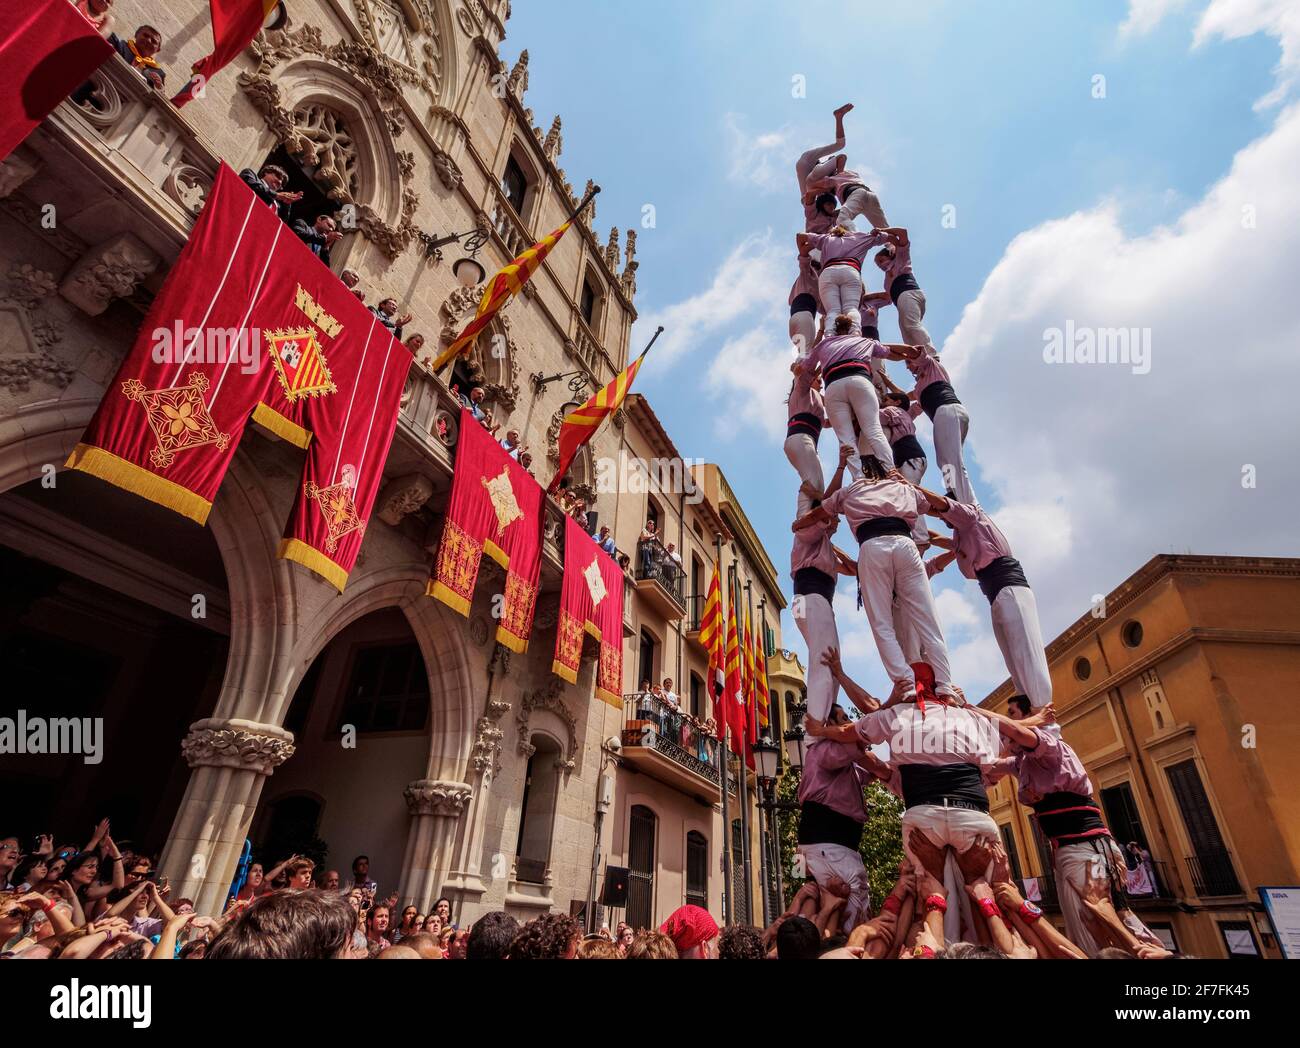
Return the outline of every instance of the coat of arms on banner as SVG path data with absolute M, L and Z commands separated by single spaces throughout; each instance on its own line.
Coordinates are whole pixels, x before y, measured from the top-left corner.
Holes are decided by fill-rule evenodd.
M 308 328 L 295 328 L 265 332 L 270 354 L 278 378 L 288 400 L 292 403 L 304 397 L 336 392 L 337 388 L 333 381 L 322 350 L 316 339 L 314 331 Z
M 598 560 L 594 557 L 583 574 L 592 599 L 593 610 L 598 607 L 603 597 L 608 594 Z
M 501 473 L 492 479 L 481 478 L 481 482 L 488 493 L 497 519 L 497 534 L 501 535 L 510 524 L 524 515 L 515 496 L 510 480 L 508 467 L 503 467 Z
M 338 541 L 347 534 L 364 529 L 366 523 L 357 513 L 352 494 L 355 484 L 355 474 L 351 466 L 344 466 L 342 480 L 326 487 L 321 487 L 312 482 L 306 484 L 306 494 L 317 502 L 327 527 L 326 551 L 332 553 L 336 550 Z
M 187 386 L 149 390 L 137 379 L 130 379 L 122 383 L 122 392 L 129 400 L 143 404 L 150 427 L 158 443 L 149 453 L 150 462 L 159 469 L 170 466 L 176 453 L 211 444 L 224 451 L 229 445 L 230 435 L 219 431 L 210 414 L 202 394 L 210 387 L 207 377 L 196 371 L 191 373 Z

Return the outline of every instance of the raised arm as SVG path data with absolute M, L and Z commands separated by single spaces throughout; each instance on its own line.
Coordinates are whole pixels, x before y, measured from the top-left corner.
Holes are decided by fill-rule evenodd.
M 843 478 L 848 461 L 855 453 L 855 449 L 850 445 L 840 445 L 837 468 L 828 486 L 825 490 L 822 497 L 823 502 L 828 498 L 837 493 L 842 486 Z
M 908 235 L 907 229 L 903 227 L 885 227 L 876 231 L 884 234 L 885 236 L 898 246 L 906 246 L 910 243 Z
M 966 707 L 973 712 L 996 722 L 1003 738 L 1027 750 L 1033 750 L 1038 744 L 1038 738 L 1034 730 L 998 712 L 971 704 Z
M 830 647 L 822 654 L 822 661 L 829 669 L 835 681 L 844 691 L 856 708 L 863 714 L 873 713 L 880 708 L 880 702 L 849 677 L 844 671 L 838 648 Z
M 830 514 L 820 506 L 816 506 L 807 513 L 795 520 L 792 525 L 792 531 L 799 531 L 817 525 L 825 526 L 832 518 Z
M 848 723 L 841 725 L 830 725 L 823 721 L 818 720 L 810 715 L 805 715 L 805 726 L 808 734 L 817 737 L 825 738 L 835 742 L 848 743 L 855 743 L 858 739 L 855 723 Z

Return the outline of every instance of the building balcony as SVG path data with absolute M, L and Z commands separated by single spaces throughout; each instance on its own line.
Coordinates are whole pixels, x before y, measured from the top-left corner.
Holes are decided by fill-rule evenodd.
M 707 650 L 701 639 L 702 620 L 706 598 L 704 594 L 696 594 L 686 598 L 685 633 L 687 640 L 691 643 L 702 653 L 707 654 Z
M 716 738 L 703 732 L 681 711 L 651 695 L 632 694 L 624 696 L 625 724 L 622 733 L 622 758 L 627 765 L 706 803 L 720 802 L 719 742 Z M 735 793 L 737 786 L 733 775 L 729 784 L 729 791 Z
M 1242 888 L 1228 851 L 1222 850 L 1185 857 L 1191 876 L 1194 890 L 1197 896 L 1203 898 L 1233 896 L 1242 894 Z
M 1155 905 L 1166 905 L 1173 901 L 1175 897 L 1170 889 L 1166 863 L 1154 860 L 1146 870 L 1140 868 L 1128 871 L 1126 894 L 1131 904 L 1138 909 Z
M 637 555 L 634 560 L 636 589 L 666 621 L 678 621 L 685 617 L 687 608 L 684 593 L 685 574 L 679 562 L 671 559 L 664 547 L 656 540 L 638 542 Z

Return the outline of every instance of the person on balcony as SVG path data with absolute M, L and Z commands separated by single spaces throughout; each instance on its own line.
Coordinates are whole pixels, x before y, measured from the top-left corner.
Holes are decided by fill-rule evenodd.
M 641 565 L 641 575 L 645 577 L 650 575 L 659 558 L 662 548 L 660 544 L 656 523 L 652 519 L 647 521 L 639 538 L 638 547 Z
M 358 288 L 360 281 L 360 276 L 354 269 L 346 268 L 340 272 L 340 279 L 359 301 L 365 302 L 366 292 Z M 422 336 L 420 341 L 424 342 Z
M 288 221 L 289 206 L 301 200 L 304 194 L 300 191 L 291 192 L 284 189 L 289 183 L 289 175 L 284 169 L 276 165 L 267 164 L 258 173 L 250 168 L 240 171 L 240 177 L 253 191 L 262 200 L 275 211 L 282 221 Z
M 330 263 L 330 248 L 342 238 L 342 233 L 336 230 L 334 219 L 327 214 L 320 214 L 311 225 L 304 219 L 296 219 L 292 226 L 293 233 L 328 267 Z
M 162 35 L 157 29 L 149 25 L 140 25 L 132 39 L 124 40 L 113 33 L 108 34 L 108 41 L 125 61 L 152 87 L 161 90 L 164 84 L 166 73 L 154 57 L 162 49 Z
M 640 720 L 649 721 L 655 725 L 658 730 L 660 724 L 658 700 L 648 678 L 642 681 L 638 704 Z
M 1008 699 L 1006 716 L 980 707 L 967 707 L 996 724 L 1010 755 L 997 761 L 992 776 L 1016 775 L 1019 802 L 1032 808 L 1042 835 L 1051 842 L 1056 883 L 1068 937 L 1091 957 L 1107 946 L 1115 946 L 1137 956 L 1141 946 L 1162 947 L 1158 939 L 1126 905 L 1127 864 L 1103 819 L 1101 807 L 1093 798 L 1093 785 L 1077 753 L 1063 740 L 1050 707 L 1035 712 L 1027 695 L 1019 694 Z M 1095 882 L 1102 882 L 1113 906 L 1099 922 L 1096 909 L 1088 904 Z
M 413 318 L 410 312 L 398 315 L 399 304 L 395 298 L 389 297 L 383 300 L 376 306 L 369 307 L 371 311 L 390 332 L 400 341 L 402 337 L 403 326 L 411 322 Z
M 678 697 L 674 691 L 672 679 L 665 677 L 660 688 L 659 697 L 662 704 L 663 716 L 663 735 L 675 742 L 681 743 L 681 725 L 682 719 Z
M 609 525 L 602 525 L 596 540 L 600 548 L 608 554 L 612 556 L 616 554 L 616 546 Z

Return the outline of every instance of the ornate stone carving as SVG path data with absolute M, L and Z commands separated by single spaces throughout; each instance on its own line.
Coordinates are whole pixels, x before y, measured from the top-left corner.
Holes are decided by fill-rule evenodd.
M 187 163 L 180 163 L 171 169 L 163 185 L 163 190 L 195 216 L 200 214 L 212 185 L 212 178 L 196 167 Z
M 550 461 L 559 463 L 559 454 L 558 439 L 565 415 L 564 409 L 560 408 L 553 413 L 546 433 L 547 455 Z
M 35 174 L 41 165 L 39 159 L 28 157 L 24 149 L 10 154 L 0 165 L 0 198 L 7 197 Z
M 476 615 L 469 620 L 468 631 L 471 642 L 480 647 L 486 643 L 489 637 L 490 629 L 488 622 L 483 616 Z
M 358 206 L 357 228 L 393 260 L 410 244 L 416 232 L 412 219 L 420 199 L 413 187 L 414 161 L 397 152 L 397 165 L 402 176 L 401 207 L 395 226 L 378 214 L 370 204 L 356 201 L 358 167 L 355 144 L 346 123 L 324 103 L 311 103 L 289 112 L 279 87 L 269 75 L 280 63 L 305 54 L 315 55 L 348 71 L 372 89 L 380 119 L 394 138 L 407 127 L 401 87 L 405 82 L 425 87 L 436 99 L 437 91 L 422 74 L 404 66 L 365 41 L 346 40 L 326 47 L 317 26 L 305 25 L 295 30 L 281 30 L 259 34 L 250 47 L 260 63 L 254 73 L 241 73 L 238 82 L 286 150 L 314 168 L 314 176 L 332 200 Z M 435 156 L 435 167 L 445 185 L 448 175 Z
M 636 286 L 635 275 L 639 265 L 635 260 L 636 234 L 635 229 L 628 229 L 626 245 L 626 265 L 621 276 L 621 281 L 624 293 L 628 299 L 632 299 L 635 294 Z
M 543 144 L 543 153 L 554 163 L 562 152 L 561 117 L 556 115 L 549 130 L 546 135 Z
M 476 770 L 481 773 L 494 774 L 493 767 L 498 772 L 501 743 L 504 733 L 497 725 L 500 719 L 511 708 L 509 703 L 497 699 L 489 701 L 484 715 L 477 721 L 475 741 L 471 753 L 471 759 Z
M 381 520 L 395 527 L 406 516 L 419 510 L 427 501 L 434 491 L 434 484 L 422 474 L 414 473 L 390 481 L 380 494 L 377 514 Z
M 529 729 L 532 712 L 536 709 L 546 709 L 556 714 L 566 725 L 568 737 L 567 746 L 563 756 L 557 762 L 557 766 L 566 773 L 572 771 L 576 764 L 577 742 L 577 723 L 560 696 L 564 683 L 560 677 L 552 675 L 545 688 L 524 695 L 516 716 L 519 749 L 521 754 L 529 757 L 535 749 L 531 746 Z
M 432 158 L 434 171 L 442 185 L 449 191 L 455 191 L 463 182 L 463 175 L 452 157 L 442 149 L 435 149 Z
M 251 770 L 267 776 L 294 753 L 296 747 L 285 738 L 233 727 L 217 728 L 195 726 L 181 742 L 182 754 L 191 768 L 206 766 Z
M 59 288 L 61 296 L 91 316 L 101 315 L 114 298 L 129 297 L 142 280 L 156 269 L 160 261 L 156 254 L 132 234 L 122 233 L 94 248 L 75 263 L 65 276 Z
M 408 783 L 403 792 L 411 816 L 432 815 L 459 817 L 472 794 L 472 789 L 468 784 L 443 780 L 422 779 Z
M 589 228 L 593 228 L 596 217 L 596 201 L 593 197 L 581 214 L 582 219 Z M 583 198 L 594 189 L 596 185 L 593 179 L 588 179 L 581 198 Z
M 528 73 L 529 54 L 528 50 L 524 48 L 511 71 L 507 83 L 508 88 L 521 102 L 529 86 Z
M 457 285 L 446 297 L 440 307 L 440 314 L 443 320 L 439 333 L 439 338 L 443 347 L 451 345 L 456 339 L 471 315 L 476 311 L 478 303 L 482 297 L 482 291 L 476 287 L 465 287 Z
M 611 272 L 616 272 L 620 263 L 621 252 L 619 241 L 619 231 L 616 226 L 611 227 L 607 244 L 604 250 L 605 261 Z
M 37 304 L 40 300 L 53 294 L 57 288 L 58 283 L 53 274 L 24 263 L 14 263 L 7 274 L 9 296 L 15 301 L 29 308 Z
M 28 392 L 34 381 L 62 389 L 69 385 L 77 370 L 53 355 L 48 349 L 62 339 L 63 325 L 43 303 L 56 289 L 57 283 L 52 274 L 27 264 L 15 263 L 8 272 L 6 296 L 0 298 L 0 344 L 5 348 L 0 364 L 0 386 L 15 395 Z M 5 313 L 11 314 L 18 328 L 17 337 L 9 337 Z M 30 352 L 15 355 L 15 350 L 24 343 Z
M 618 429 L 621 430 L 625 427 L 627 419 L 624 409 L 621 407 L 615 411 L 611 417 L 612 424 Z

